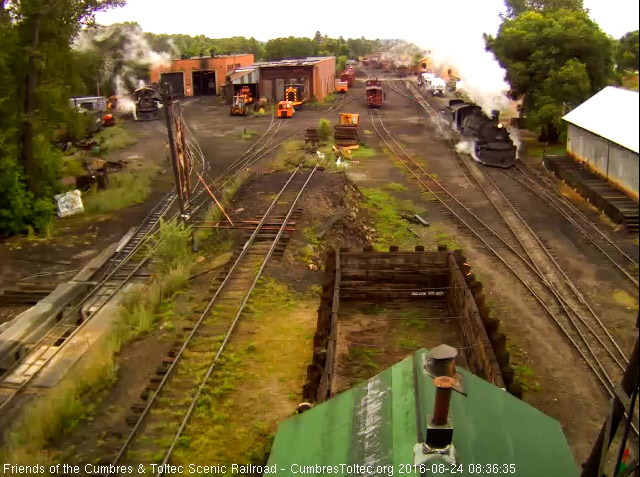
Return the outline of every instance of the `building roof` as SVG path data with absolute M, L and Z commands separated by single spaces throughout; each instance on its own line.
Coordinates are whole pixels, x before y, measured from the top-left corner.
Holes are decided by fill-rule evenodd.
M 638 92 L 608 86 L 563 117 L 565 121 L 638 153 L 639 147 L 639 137 L 638 133 L 639 121 L 639 97 Z
M 232 82 L 243 77 L 251 74 L 256 72 L 257 68 L 253 66 L 238 68 L 234 70 L 227 74 L 227 78 Z
M 316 465 L 363 464 L 375 466 L 394 465 L 394 476 L 401 465 L 413 464 L 413 446 L 420 441 L 418 423 L 421 429 L 425 429 L 427 416 L 433 412 L 435 389 L 432 378 L 424 371 L 428 351 L 422 349 L 378 375 L 301 414 L 291 417 L 279 425 L 268 463 L 271 467 L 276 464 L 279 475 L 293 475 L 292 465 Z M 450 414 L 453 425 L 453 443 L 457 451 L 457 463 L 462 465 L 464 475 L 469 475 L 468 466 L 472 464 L 514 464 L 518 476 L 572 477 L 578 475 L 578 470 L 558 422 L 501 389 L 463 370 L 457 369 L 463 376 L 466 395 L 453 391 L 451 401 Z M 343 471 L 337 473 L 354 475 L 360 473 Z M 379 475 L 393 475 L 386 472 L 373 473 Z M 328 475 L 319 471 L 310 473 Z
M 324 57 L 310 57 L 299 59 L 290 59 L 274 61 L 258 62 L 253 64 L 262 68 L 267 67 L 297 66 L 307 66 L 314 65 L 321 62 L 331 60 L 335 60 L 335 57 L 331 56 Z

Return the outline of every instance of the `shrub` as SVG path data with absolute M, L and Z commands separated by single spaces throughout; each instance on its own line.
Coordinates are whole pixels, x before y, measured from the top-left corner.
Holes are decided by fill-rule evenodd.
M 320 139 L 324 141 L 328 141 L 332 136 L 332 129 L 331 122 L 325 118 L 321 118 L 319 121 L 318 130 L 318 135 Z

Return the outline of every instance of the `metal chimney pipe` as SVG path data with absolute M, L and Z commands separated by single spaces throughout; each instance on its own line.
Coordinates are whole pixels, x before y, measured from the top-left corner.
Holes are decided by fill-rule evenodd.
M 432 349 L 429 354 L 430 364 L 432 375 L 439 376 L 446 376 L 453 377 L 455 374 L 455 360 L 458 354 L 457 349 L 445 344 L 442 344 Z
M 436 388 L 434 408 L 434 412 L 431 421 L 432 424 L 438 426 L 445 426 L 448 422 L 448 418 L 450 405 L 450 401 L 452 389 L 456 382 L 454 378 L 447 376 L 439 376 L 434 379 L 434 384 Z

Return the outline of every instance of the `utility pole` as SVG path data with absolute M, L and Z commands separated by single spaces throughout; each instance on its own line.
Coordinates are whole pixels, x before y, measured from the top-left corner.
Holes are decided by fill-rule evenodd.
M 185 202 L 183 182 L 181 176 L 176 147 L 176 143 L 174 135 L 173 102 L 172 89 L 170 83 L 164 83 L 162 86 L 162 97 L 164 105 L 167 127 L 167 131 L 175 181 L 176 192 L 179 203 L 180 210 L 180 214 L 183 219 L 186 217 L 185 212 Z

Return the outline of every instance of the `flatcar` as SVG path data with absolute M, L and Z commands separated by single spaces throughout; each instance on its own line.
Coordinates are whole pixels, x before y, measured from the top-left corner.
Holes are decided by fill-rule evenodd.
M 504 124 L 499 121 L 499 112 L 493 110 L 491 118 L 486 115 L 480 106 L 457 99 L 449 100 L 448 106 L 441 111 L 444 120 L 449 124 L 451 128 L 458 132 L 463 140 L 469 143 L 469 153 L 477 161 L 485 165 L 506 168 L 514 166 L 517 155 L 517 148 Z
M 382 87 L 382 82 L 377 79 L 370 79 L 366 81 L 366 87 L 365 94 L 367 106 L 370 108 L 378 108 L 382 106 L 385 96 Z

